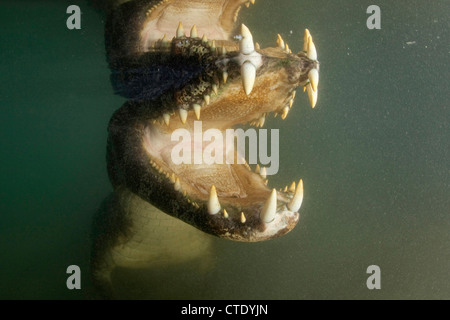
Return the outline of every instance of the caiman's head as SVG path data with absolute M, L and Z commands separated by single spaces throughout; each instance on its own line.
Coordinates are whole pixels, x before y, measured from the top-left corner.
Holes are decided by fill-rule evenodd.
M 265 169 L 258 166 L 253 171 L 236 150 L 235 145 L 223 143 L 222 155 L 224 160 L 206 164 L 194 156 L 210 151 L 211 143 L 195 139 L 200 124 L 204 135 L 209 128 L 216 140 L 218 136 L 226 137 L 226 130 L 245 123 L 261 128 L 270 112 L 284 119 L 292 107 L 297 87 L 306 89 L 312 108 L 317 102 L 319 67 L 316 50 L 309 31 L 305 30 L 303 50 L 295 54 L 278 34 L 276 47 L 261 49 L 253 40 L 252 33 L 242 24 L 236 38 L 230 38 L 241 4 L 250 4 L 245 0 L 198 0 L 194 1 L 136 1 L 123 4 L 111 14 L 106 30 L 108 55 L 115 91 L 130 99 L 112 118 L 109 129 L 108 163 L 110 176 L 114 186 L 125 186 L 165 212 L 211 234 L 224 238 L 243 241 L 260 241 L 280 236 L 288 232 L 297 224 L 303 196 L 303 184 L 301 180 L 280 191 L 269 187 Z M 190 164 L 180 162 L 173 157 L 180 149 L 192 151 Z M 192 140 L 181 139 L 180 132 L 188 133 Z M 214 159 L 220 158 L 216 149 Z

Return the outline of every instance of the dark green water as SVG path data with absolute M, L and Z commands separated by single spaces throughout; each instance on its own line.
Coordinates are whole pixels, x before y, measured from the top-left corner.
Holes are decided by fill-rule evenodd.
M 300 177 L 305 181 L 305 195 L 299 225 L 285 237 L 264 243 L 249 244 L 218 241 L 216 278 L 205 289 L 209 298 L 254 299 L 387 299 L 450 298 L 450 156 L 449 68 L 450 47 L 450 1 L 280 1 L 258 0 L 256 5 L 242 11 L 241 18 L 252 31 L 254 39 L 264 47 L 274 44 L 279 32 L 294 51 L 302 49 L 303 28 L 308 27 L 313 35 L 321 64 L 319 100 L 314 111 L 309 107 L 306 95 L 298 93 L 293 109 L 285 121 L 271 118 L 267 128 L 280 128 L 280 172 L 269 181 L 273 187 L 281 187 Z M 112 94 L 105 57 L 101 16 L 83 1 L 1 1 L 0 6 L 0 81 L 0 180 L 0 299 L 89 299 L 95 297 L 89 277 L 90 236 L 92 217 L 111 189 L 106 172 L 105 152 L 107 124 L 111 115 L 125 100 Z M 73 263 L 81 267 L 83 289 L 71 291 L 66 288 L 66 267 Z M 71 4 L 80 5 L 82 13 L 82 30 L 67 30 L 65 9 Z M 366 9 L 371 3 L 381 7 L 381 30 L 368 30 Z M 368 290 L 366 268 L 374 264 L 381 268 L 381 290 Z

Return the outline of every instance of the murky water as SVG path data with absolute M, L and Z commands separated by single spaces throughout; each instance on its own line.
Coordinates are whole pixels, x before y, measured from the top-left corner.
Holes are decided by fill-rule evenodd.
M 270 242 L 251 244 L 217 241 L 216 266 L 202 292 L 189 292 L 181 279 L 176 285 L 190 297 L 244 299 L 333 299 L 348 298 L 379 299 L 450 298 L 450 154 L 449 107 L 450 5 L 448 1 L 298 1 L 260 1 L 250 9 L 243 9 L 241 18 L 252 31 L 254 39 L 264 47 L 274 44 L 279 32 L 294 50 L 301 50 L 304 28 L 308 27 L 313 35 L 321 64 L 319 102 L 313 111 L 309 106 L 306 95 L 298 93 L 294 106 L 286 120 L 270 118 L 266 126 L 280 129 L 280 172 L 269 181 L 273 187 L 283 187 L 294 178 L 304 178 L 305 194 L 299 225 L 288 235 Z M 100 15 L 82 1 L 25 2 L 3 1 L 0 5 L 1 36 L 0 47 L 0 107 L 0 179 L 0 299 L 53 299 L 96 298 L 89 276 L 90 237 L 92 218 L 102 201 L 111 191 L 106 171 L 105 153 L 107 124 L 112 113 L 125 100 L 112 94 L 104 52 L 103 27 Z M 73 264 L 80 266 L 82 273 L 82 290 L 66 289 L 66 267 Z M 68 4 L 78 4 L 82 10 L 82 29 L 70 31 L 66 26 Z M 381 9 L 381 31 L 366 28 L 367 7 L 376 3 Z M 381 270 L 381 290 L 368 290 L 366 268 L 377 264 Z

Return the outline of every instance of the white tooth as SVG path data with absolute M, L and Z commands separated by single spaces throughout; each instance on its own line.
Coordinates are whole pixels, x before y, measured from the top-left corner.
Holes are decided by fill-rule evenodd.
M 202 43 L 205 44 L 209 43 L 208 42 L 207 36 L 205 35 L 203 35 L 202 39 Z
M 214 54 L 216 51 L 216 47 L 215 40 L 213 40 L 210 47 L 211 50 Z
M 293 102 L 294 104 L 294 99 L 293 98 L 289 100 L 289 108 L 292 108 Z
M 226 83 L 228 78 L 228 74 L 227 71 L 223 71 L 222 76 L 223 76 L 223 80 L 224 84 Z
M 242 38 L 240 42 L 240 52 L 247 55 L 252 53 L 255 49 L 254 50 L 253 38 L 251 33 L 249 29 L 243 24 L 241 26 L 241 32 Z
M 255 44 L 255 48 L 256 50 L 260 50 L 260 45 L 257 41 Z
M 212 84 L 212 89 L 216 96 L 217 96 L 218 92 L 218 88 L 216 84 Z
M 223 211 L 223 214 L 224 218 L 228 218 L 229 216 L 225 208 Z
M 290 109 L 289 106 L 285 106 L 283 109 L 281 116 L 281 119 L 284 120 L 287 116 L 288 113 Z
M 309 100 L 312 108 L 314 108 L 316 104 L 317 100 L 317 91 L 314 91 L 312 88 L 311 84 L 307 84 L 309 85 L 306 85 L 306 88 L 308 95 Z
M 285 51 L 286 53 L 290 53 L 290 50 L 288 44 L 286 43 L 285 47 Z
M 216 189 L 214 185 L 213 184 L 210 191 L 209 200 L 207 206 L 209 214 L 213 215 L 218 213 L 219 212 L 221 208 L 217 194 Z
M 306 52 L 307 52 L 308 46 L 308 40 L 311 35 L 310 34 L 309 30 L 307 29 L 305 29 L 304 36 L 304 42 L 303 51 Z
M 279 47 L 284 50 L 285 48 L 285 43 L 280 34 L 278 34 L 277 37 L 277 43 L 278 47 Z
M 263 179 L 266 179 L 267 175 L 266 167 L 262 167 L 260 171 L 260 174 Z
M 301 179 L 300 180 L 298 184 L 293 197 L 287 206 L 288 209 L 293 212 L 297 212 L 300 208 L 302 203 L 303 197 L 303 183 Z
M 307 54 L 308 58 L 315 61 L 316 59 L 317 61 L 317 54 L 315 46 L 313 41 L 311 35 L 308 39 L 308 47 Z
M 180 108 L 179 111 L 180 119 L 183 124 L 185 124 L 187 119 L 188 111 L 182 108 Z
M 260 219 L 266 223 L 270 223 L 271 222 L 275 219 L 277 206 L 277 193 L 275 189 L 273 189 L 271 194 L 265 203 L 260 214 Z
M 183 37 L 185 36 L 184 29 L 182 25 L 181 21 L 180 21 L 176 31 L 176 37 L 178 38 Z
M 240 219 L 241 223 L 245 223 L 246 222 L 246 218 L 243 212 L 241 212 L 241 216 Z
M 224 45 L 222 44 L 221 50 L 221 54 L 224 55 L 228 54 L 227 53 L 227 51 Z
M 191 30 L 190 33 L 190 37 L 193 38 L 197 38 L 198 36 L 196 25 L 193 25 Z
M 256 68 L 251 62 L 247 61 L 242 64 L 241 69 L 241 75 L 243 83 L 244 90 L 247 96 L 250 94 L 253 88 L 256 76 Z
M 163 116 L 164 121 L 167 126 L 169 126 L 170 118 L 170 114 L 166 113 L 164 113 Z
M 259 164 L 257 164 L 255 169 L 255 173 L 259 174 L 260 172 L 260 168 Z
M 288 190 L 290 191 L 288 192 L 293 192 L 291 193 L 295 192 L 296 188 L 296 185 L 294 180 L 290 186 Z
M 198 120 L 200 120 L 201 106 L 198 104 L 193 104 L 194 113 L 195 113 L 197 121 Z
M 317 91 L 317 87 L 319 82 L 319 74 L 317 70 L 317 69 L 314 68 L 310 70 L 308 74 L 308 77 L 312 86 L 312 89 L 315 91 Z
M 206 95 L 203 97 L 206 104 L 207 105 L 211 104 L 210 103 L 210 95 Z
M 177 177 L 175 181 L 174 187 L 175 191 L 181 191 L 181 184 L 179 178 Z
M 168 41 L 165 33 L 161 41 L 161 43 L 163 47 L 167 47 L 169 43 L 169 41 Z
M 259 123 L 260 127 L 263 127 L 265 122 L 265 118 L 264 114 L 261 118 L 260 116 Z

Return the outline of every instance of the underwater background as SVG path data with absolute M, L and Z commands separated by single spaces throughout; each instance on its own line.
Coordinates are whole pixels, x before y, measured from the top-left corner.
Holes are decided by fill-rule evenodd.
M 292 232 L 278 239 L 260 243 L 239 243 L 216 239 L 215 265 L 202 292 L 190 290 L 190 285 L 181 281 L 170 284 L 186 298 L 231 299 L 450 299 L 450 92 L 450 1 L 394 1 L 257 0 L 255 5 L 241 10 L 240 19 L 251 29 L 254 39 L 263 47 L 274 46 L 278 32 L 295 52 L 302 49 L 304 28 L 311 30 L 321 63 L 319 99 L 315 109 L 311 109 L 306 95 L 299 88 L 295 103 L 286 120 L 270 117 L 264 127 L 280 129 L 280 171 L 268 181 L 270 186 L 280 188 L 300 177 L 304 180 L 305 192 L 299 224 Z M 107 176 L 105 154 L 108 122 L 112 114 L 126 100 L 113 94 L 105 55 L 102 16 L 85 1 L 4 1 L 0 2 L 0 151 L 0 299 L 98 299 L 89 276 L 92 218 L 112 189 Z M 82 13 L 81 30 L 68 30 L 66 8 L 72 4 L 80 6 Z M 82 290 L 68 290 L 66 268 L 74 264 L 81 268 Z M 381 30 L 368 30 L 366 8 L 373 3 L 381 8 Z M 370 264 L 381 268 L 381 290 L 369 290 L 366 285 Z M 172 298 L 155 287 L 152 298 Z M 197 274 L 186 281 L 196 282 Z

